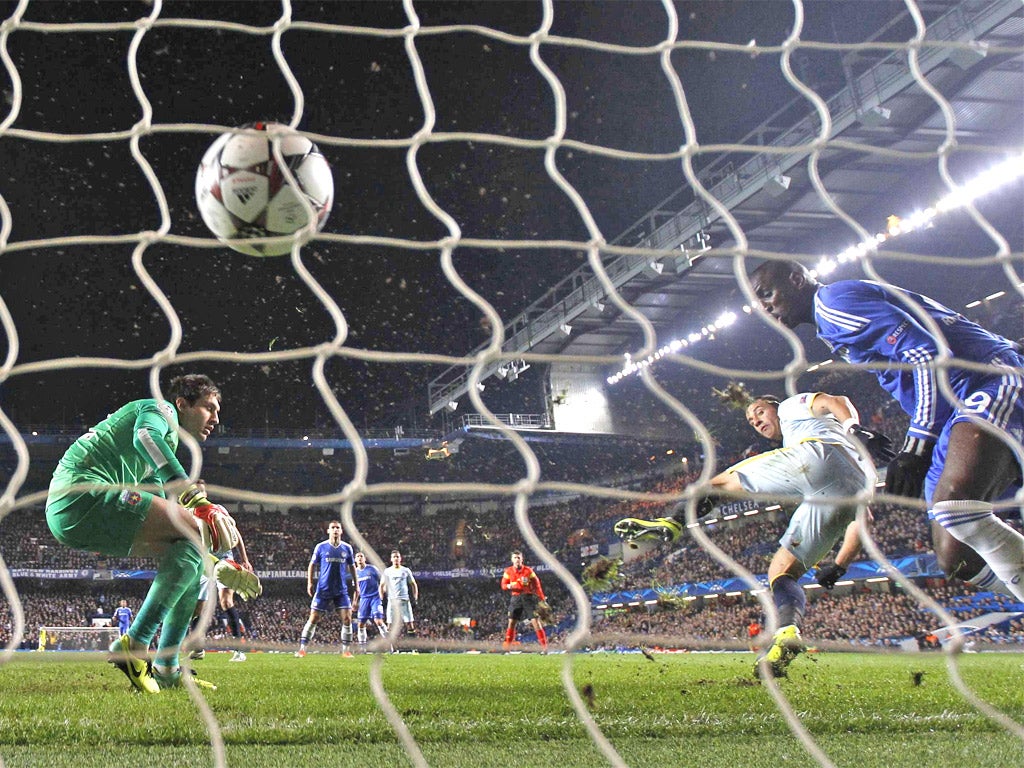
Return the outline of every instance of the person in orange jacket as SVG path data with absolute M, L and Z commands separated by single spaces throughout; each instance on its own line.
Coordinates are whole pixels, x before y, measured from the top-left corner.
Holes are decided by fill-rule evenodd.
M 542 623 L 537 614 L 538 603 L 546 599 L 539 579 L 533 569 L 523 563 L 522 551 L 516 550 L 511 553 L 511 566 L 505 569 L 501 582 L 501 589 L 511 593 L 508 615 L 508 622 L 503 647 L 506 651 L 514 644 L 516 623 L 524 619 L 528 619 L 536 632 L 537 638 L 543 652 L 547 651 L 547 637 Z

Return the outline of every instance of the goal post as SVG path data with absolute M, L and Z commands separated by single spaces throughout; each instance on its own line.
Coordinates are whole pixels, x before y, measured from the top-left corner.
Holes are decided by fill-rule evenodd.
M 121 635 L 118 627 L 78 627 L 40 626 L 39 631 L 39 638 L 38 651 L 107 651 L 111 643 Z

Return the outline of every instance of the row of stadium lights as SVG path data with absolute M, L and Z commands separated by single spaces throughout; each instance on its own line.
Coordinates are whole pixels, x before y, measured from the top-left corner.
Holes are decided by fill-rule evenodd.
M 887 222 L 887 229 L 871 238 L 846 249 L 834 257 L 824 257 L 813 273 L 818 276 L 827 275 L 843 264 L 859 260 L 875 251 L 883 244 L 901 235 L 929 227 L 937 217 L 960 208 L 1012 181 L 1024 176 L 1024 153 L 1013 156 L 980 174 L 976 178 L 940 199 L 934 206 L 916 212 L 905 218 L 890 216 Z M 725 311 L 714 321 L 682 338 L 674 339 L 652 354 L 641 360 L 633 360 L 629 352 L 625 354 L 625 365 L 621 370 L 605 379 L 609 385 L 615 385 L 627 377 L 648 368 L 664 357 L 714 337 L 714 333 L 734 324 L 738 318 L 737 312 Z M 967 304 L 966 308 L 972 308 L 1005 295 L 1005 291 L 1000 291 Z M 750 305 L 744 305 L 741 312 L 749 315 L 754 311 Z

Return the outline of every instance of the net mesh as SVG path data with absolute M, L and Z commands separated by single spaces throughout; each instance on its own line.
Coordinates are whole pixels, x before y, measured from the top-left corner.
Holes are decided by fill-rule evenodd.
M 730 244 L 700 254 L 723 265 L 740 301 L 755 303 L 747 275 L 753 260 L 794 255 L 751 248 L 744 223 L 732 211 L 735 167 L 713 179 L 696 165 L 726 155 L 753 159 L 768 178 L 803 168 L 814 199 L 843 223 L 858 243 L 877 243 L 857 256 L 867 276 L 883 280 L 885 266 L 909 262 L 938 269 L 997 267 L 1004 278 L 998 288 L 1020 297 L 1019 259 L 1003 231 L 970 202 L 961 208 L 985 236 L 985 256 L 971 259 L 878 248 L 877 236 L 843 207 L 823 175 L 845 152 L 937 175 L 951 192 L 962 187 L 951 167 L 963 157 L 1021 152 L 1000 136 L 958 135 L 959 116 L 927 75 L 933 56 L 1020 57 L 1019 3 L 965 3 L 927 23 L 918 4 L 904 6 L 909 38 L 836 43 L 805 29 L 806 15 L 827 16 L 821 5 L 782 4 L 779 43 L 758 44 L 755 14 L 725 36 L 700 36 L 699 9 L 664 2 L 621 7 L 508 4 L 247 4 L 246 23 L 237 21 L 237 5 L 140 4 L 5 4 L 0 49 L 7 80 L 0 139 L 11 184 L 0 198 L 0 259 L 23 267 L 0 294 L 4 356 L 0 376 L 11 397 L 0 413 L 11 469 L 0 500 L 0 519 L 43 504 L 46 488 L 31 478 L 33 423 L 77 422 L 74 400 L 58 397 L 49 417 L 16 404 L 27 389 L 52 392 L 70 377 L 79 391 L 102 390 L 106 406 L 147 390 L 156 398 L 168 369 L 209 368 L 219 378 L 245 377 L 279 393 L 294 411 L 264 404 L 266 425 L 305 411 L 352 444 L 349 472 L 334 492 L 301 492 L 260 481 L 210 485 L 210 496 L 239 503 L 338 509 L 354 547 L 382 565 L 359 505 L 433 496 L 498 501 L 539 563 L 565 588 L 564 610 L 575 617 L 562 642 L 570 652 L 595 640 L 590 597 L 536 529 L 539 499 L 558 493 L 611 506 L 696 501 L 718 469 L 717 439 L 696 400 L 659 383 L 660 372 L 702 370 L 727 378 L 783 382 L 791 393 L 812 363 L 800 336 L 776 329 L 770 332 L 790 350 L 770 369 L 713 365 L 676 347 L 662 355 L 658 330 L 611 268 L 621 258 L 639 264 L 680 254 L 666 228 L 626 229 L 638 213 L 679 185 L 691 190 L 705 228 L 716 222 Z M 514 361 L 619 368 L 621 354 L 547 354 L 508 347 L 509 316 L 574 265 L 587 271 L 636 337 L 631 360 L 658 359 L 639 368 L 644 393 L 698 441 L 704 465 L 683 490 L 629 489 L 596 481 L 549 480 L 532 445 L 490 410 L 482 386 L 493 368 Z M 213 136 L 266 114 L 271 113 L 318 144 L 332 162 L 339 200 L 326 231 L 298 235 L 291 255 L 268 266 L 231 254 L 206 234 L 190 200 L 192 171 Z M 471 409 L 497 432 L 518 463 L 514 480 L 383 481 L 367 450 L 366 418 L 346 405 L 373 392 L 351 390 L 342 371 L 381 383 L 398 370 L 422 383 L 446 365 L 464 369 Z M 838 137 L 851 121 L 880 111 L 890 83 L 851 80 L 860 103 L 837 103 L 815 86 L 802 56 L 831 53 L 866 59 L 898 53 L 893 80 L 908 76 L 941 113 L 929 129 L 930 146 L 907 149 Z M 764 61 L 814 116 L 791 127 L 786 141 L 705 144 L 705 121 L 728 118 L 727 101 L 752 109 Z M 698 526 L 692 502 L 689 533 L 700 547 L 752 590 L 773 631 L 776 611 L 757 577 Z M 573 681 L 573 655 L 565 654 L 561 681 L 578 719 L 611 765 L 627 764 L 600 727 Z M 428 764 L 382 680 L 383 655 L 370 668 L 371 689 L 414 765 Z M 0 663 L 9 662 L 26 625 L 10 562 L 0 560 L 0 579 L 12 629 Z M 763 681 L 796 736 L 819 765 L 832 765 L 774 679 Z M 1017 21 L 995 42 L 944 34 L 947 25 L 989 15 Z M 968 701 L 1022 739 L 1022 726 L 980 699 L 964 684 L 951 651 L 949 675 Z M 474 273 L 519 262 L 532 264 L 522 286 L 494 285 Z M 189 689 L 210 733 L 215 765 L 226 764 L 218 721 L 197 689 Z M 443 275 L 413 302 L 416 286 L 391 286 L 397 264 L 414 275 Z M 906 592 L 951 625 L 957 620 L 930 595 L 908 582 Z M 869 539 L 866 549 L 894 581 L 901 576 Z M 373 295 L 393 316 L 355 305 L 359 293 Z M 199 445 L 184 437 L 194 477 L 203 465 Z M 724 90 L 709 75 L 717 60 L 728 61 Z M 708 66 L 708 86 L 698 69 L 679 74 L 695 56 Z M 279 315 L 285 322 L 255 336 L 251 327 Z M 48 56 L 63 61 L 60 77 L 47 67 Z M 47 289 L 77 283 L 74 294 Z M 623 229 L 641 236 L 611 241 Z

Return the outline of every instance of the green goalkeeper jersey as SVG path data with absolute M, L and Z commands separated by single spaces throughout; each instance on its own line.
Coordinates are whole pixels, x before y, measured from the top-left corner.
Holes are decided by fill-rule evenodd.
M 54 484 L 71 484 L 85 480 L 123 487 L 136 486 L 145 483 L 161 485 L 173 479 L 185 479 L 187 475 L 175 454 L 179 441 L 177 429 L 178 419 L 176 410 L 171 402 L 143 399 L 128 403 L 106 418 L 75 441 L 62 457 L 54 474 Z

